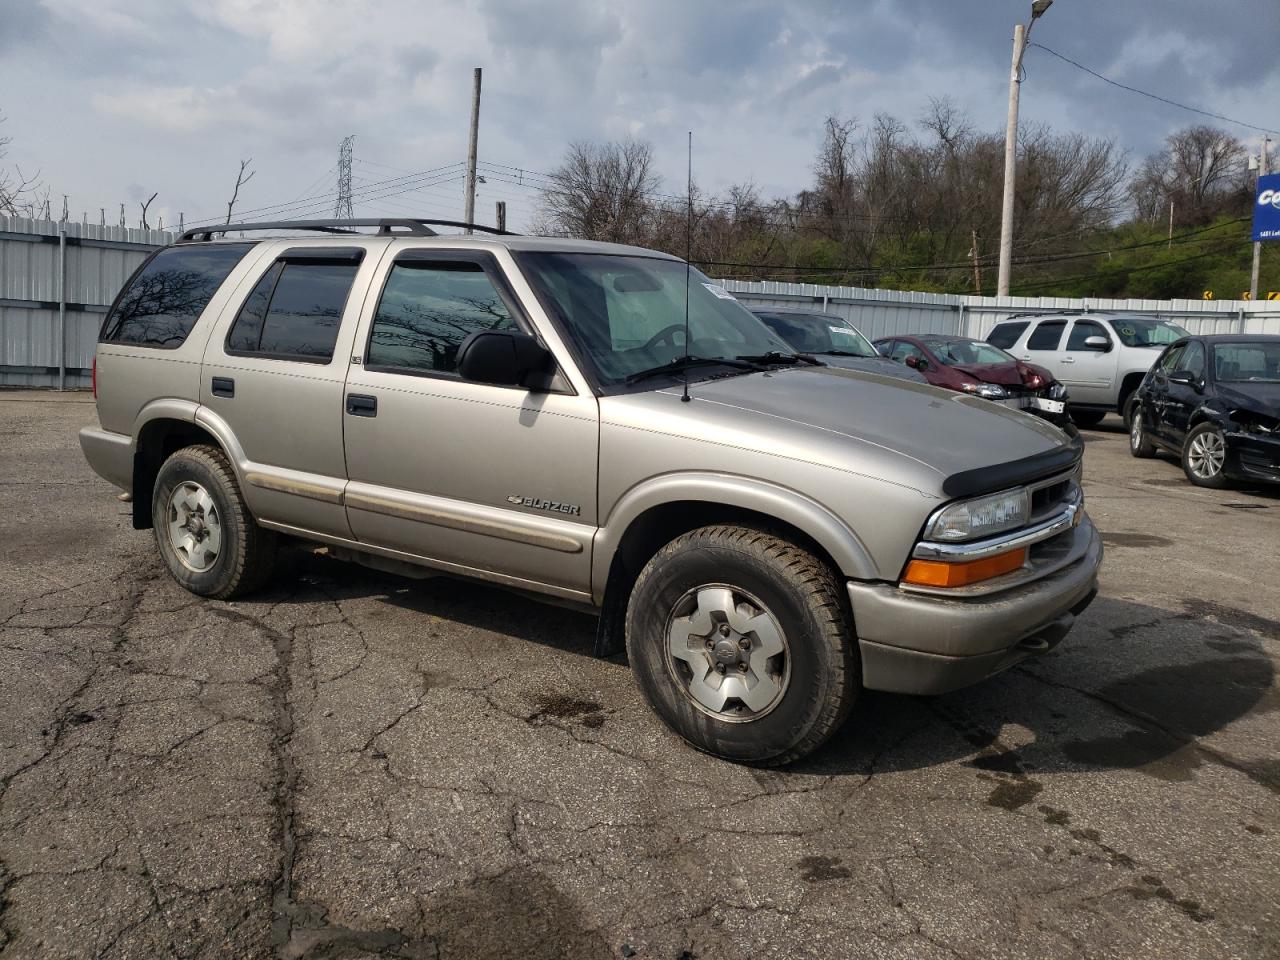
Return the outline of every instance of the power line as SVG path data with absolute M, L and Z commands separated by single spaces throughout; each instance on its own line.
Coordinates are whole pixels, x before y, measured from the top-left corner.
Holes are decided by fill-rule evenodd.
M 1165 261 L 1125 268 L 1117 272 L 1126 275 L 1180 265 L 1218 255 L 1227 252 L 1227 246 L 1219 249 L 1206 251 L 1173 261 Z M 1093 273 L 1056 278 L 1016 285 L 1020 291 L 1044 289 L 1072 282 L 1096 279 L 1107 276 L 1103 271 Z M 1237 244 L 1250 242 L 1246 239 L 1239 239 Z
M 1252 124 L 1175 101 L 1171 99 L 1136 88 L 1107 77 L 1088 67 L 1037 42 L 1030 42 L 1029 46 L 1041 49 L 1063 61 L 1113 86 L 1184 110 L 1243 127 L 1267 133 L 1280 133 L 1280 131 Z

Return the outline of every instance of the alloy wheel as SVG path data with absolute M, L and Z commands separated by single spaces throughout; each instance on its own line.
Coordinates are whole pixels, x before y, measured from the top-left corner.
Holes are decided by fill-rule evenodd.
M 744 722 L 758 719 L 773 710 L 784 696 L 791 678 L 787 639 L 775 617 L 757 598 L 738 588 L 725 585 L 704 585 L 686 592 L 671 610 L 668 632 L 668 665 L 676 683 L 700 711 L 727 722 Z
M 1207 430 L 1192 438 L 1188 452 L 1188 464 L 1193 474 L 1200 479 L 1210 480 L 1218 476 L 1222 471 L 1225 460 L 1225 443 L 1222 436 L 1214 430 Z
M 222 544 L 222 521 L 216 505 L 206 489 L 196 482 L 188 480 L 177 485 L 170 496 L 167 513 L 169 541 L 181 564 L 197 574 L 208 570 L 217 560 Z

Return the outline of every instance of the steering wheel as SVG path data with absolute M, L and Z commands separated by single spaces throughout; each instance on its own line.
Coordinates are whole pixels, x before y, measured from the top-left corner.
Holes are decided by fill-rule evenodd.
M 684 332 L 685 328 L 683 324 L 671 324 L 655 334 L 645 343 L 643 348 L 646 349 L 665 343 L 674 349 L 678 346 L 675 341 L 674 334 L 678 332 Z

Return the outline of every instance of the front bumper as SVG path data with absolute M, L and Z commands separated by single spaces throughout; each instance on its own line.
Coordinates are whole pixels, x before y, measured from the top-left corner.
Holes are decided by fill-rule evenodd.
M 869 689 L 916 694 L 939 694 L 975 683 L 1057 646 L 1096 594 L 1098 570 L 1103 556 L 1102 541 L 1087 515 L 1072 531 L 1058 538 L 1065 553 L 1050 574 L 1002 592 L 956 598 L 910 592 L 889 584 L 850 582 L 848 588 L 863 666 L 863 685 Z
M 1280 483 L 1280 436 L 1266 436 L 1235 430 L 1226 433 L 1227 453 L 1226 473 L 1236 479 Z

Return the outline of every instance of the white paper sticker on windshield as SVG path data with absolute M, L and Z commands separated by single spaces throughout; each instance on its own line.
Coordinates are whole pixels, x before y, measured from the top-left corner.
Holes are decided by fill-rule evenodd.
M 704 282 L 702 285 L 715 296 L 718 298 L 732 300 L 736 299 L 733 295 L 724 288 L 712 283 Z

